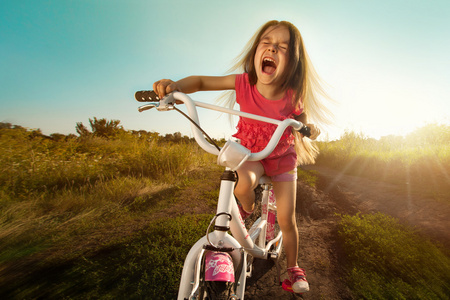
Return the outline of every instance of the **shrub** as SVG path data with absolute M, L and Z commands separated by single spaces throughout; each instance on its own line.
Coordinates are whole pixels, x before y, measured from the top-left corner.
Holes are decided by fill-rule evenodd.
M 448 171 L 450 167 L 450 126 L 431 124 L 418 129 L 406 137 L 396 136 L 387 136 L 377 140 L 352 132 L 346 132 L 339 141 L 319 142 L 320 153 L 316 164 L 339 169 L 348 174 L 368 177 L 372 179 L 403 185 L 407 184 L 412 191 L 419 191 L 433 197 L 437 200 L 448 201 L 450 197 L 450 177 Z

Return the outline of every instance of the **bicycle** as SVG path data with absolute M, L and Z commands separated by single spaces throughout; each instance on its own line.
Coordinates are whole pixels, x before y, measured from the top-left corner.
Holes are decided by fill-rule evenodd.
M 193 245 L 186 257 L 182 272 L 178 294 L 178 300 L 211 299 L 226 299 L 243 300 L 245 295 L 246 279 L 252 275 L 252 262 L 254 258 L 273 260 L 277 267 L 278 281 L 281 285 L 279 261 L 283 239 L 282 234 L 276 225 L 276 203 L 269 177 L 263 176 L 259 182 L 262 189 L 261 214 L 248 231 L 244 222 L 241 217 L 233 192 L 237 179 L 236 170 L 246 161 L 259 161 L 268 156 L 274 149 L 286 128 L 291 126 L 306 136 L 310 134 L 309 129 L 300 122 L 290 119 L 281 121 L 192 100 L 188 95 L 178 92 L 174 92 L 161 99 L 152 91 L 138 91 L 135 95 L 136 100 L 149 103 L 138 107 L 140 112 L 153 108 L 162 111 L 176 110 L 182 114 L 191 121 L 191 127 L 195 140 L 203 150 L 218 156 L 217 163 L 226 168 L 221 177 L 220 188 L 216 214 L 211 221 L 204 236 Z M 257 153 L 252 153 L 246 148 L 233 140 L 228 140 L 222 148 L 218 147 L 200 126 L 196 107 L 200 107 L 253 119 L 278 125 L 272 137 L 264 150 Z M 186 104 L 187 114 L 175 107 L 180 102 Z M 214 231 L 210 232 L 214 223 Z

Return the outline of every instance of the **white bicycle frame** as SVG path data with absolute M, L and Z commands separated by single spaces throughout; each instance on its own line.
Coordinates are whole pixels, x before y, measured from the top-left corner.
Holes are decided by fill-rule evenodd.
M 238 207 L 233 194 L 235 181 L 222 178 L 215 220 L 215 230 L 197 241 L 189 251 L 184 264 L 179 288 L 178 299 L 195 299 L 199 288 L 202 258 L 205 252 L 204 245 L 212 245 L 218 248 L 232 248 L 231 255 L 234 266 L 243 266 L 241 271 L 238 275 L 235 293 L 238 299 L 244 299 L 247 274 L 247 253 L 256 258 L 268 259 L 270 255 L 277 255 L 281 249 L 270 252 L 271 247 L 281 239 L 281 232 L 272 240 L 267 243 L 265 238 L 267 221 L 265 217 L 248 232 L 240 215 Z M 155 107 L 160 111 L 172 110 L 175 100 L 183 102 L 186 106 L 190 118 L 199 125 L 196 106 L 227 113 L 278 125 L 266 148 L 261 152 L 253 153 L 241 146 L 229 141 L 220 151 L 206 140 L 203 134 L 195 125 L 190 125 L 196 141 L 202 149 L 219 157 L 219 164 L 226 166 L 226 171 L 233 172 L 245 161 L 258 161 L 264 159 L 273 151 L 286 128 L 291 126 L 298 131 L 304 124 L 292 119 L 281 121 L 205 103 L 194 101 L 188 96 L 178 91 L 167 96 L 158 103 L 151 103 L 140 107 L 138 111 L 141 111 Z M 227 148 L 234 148 L 224 155 L 223 151 Z M 232 236 L 225 230 L 223 228 L 231 230 Z M 259 237 L 257 245 L 254 241 Z M 262 193 L 268 193 L 267 189 Z

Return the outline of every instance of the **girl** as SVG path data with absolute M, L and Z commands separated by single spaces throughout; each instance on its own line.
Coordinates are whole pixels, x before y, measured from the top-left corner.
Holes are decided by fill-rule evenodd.
M 235 99 L 242 111 L 277 119 L 295 118 L 305 124 L 309 123 L 306 112 L 319 121 L 326 121 L 328 116 L 319 114 L 323 108 L 326 114 L 330 112 L 318 102 L 317 93 L 323 93 L 305 50 L 300 33 L 294 25 L 285 21 L 270 21 L 263 25 L 251 41 L 241 60 L 237 64 L 234 69 L 243 68 L 244 73 L 217 77 L 201 76 L 191 76 L 175 82 L 166 78 L 153 83 L 153 90 L 162 98 L 165 94 L 175 91 L 186 93 L 211 90 L 235 90 L 236 95 Z M 317 153 L 316 149 L 298 133 L 288 128 L 284 133 L 279 143 L 271 155 L 259 162 L 246 162 L 237 171 L 239 180 L 235 188 L 235 195 L 241 204 L 240 208 L 241 216 L 245 219 L 253 212 L 255 197 L 254 191 L 261 176 L 265 174 L 271 177 L 277 201 L 278 222 L 285 240 L 284 244 L 289 278 L 294 292 L 301 293 L 310 290 L 304 271 L 297 266 L 298 246 L 298 232 L 295 215 L 297 167 L 298 163 L 313 163 Z M 242 144 L 253 152 L 262 151 L 275 130 L 275 125 L 240 117 L 237 127 L 238 131 L 234 136 L 240 139 Z M 320 134 L 320 130 L 312 124 L 307 124 L 311 129 L 311 139 L 315 139 Z

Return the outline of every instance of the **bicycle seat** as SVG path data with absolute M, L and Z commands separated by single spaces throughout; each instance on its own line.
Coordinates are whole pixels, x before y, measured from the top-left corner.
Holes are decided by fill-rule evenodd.
M 270 184 L 271 182 L 271 178 L 269 176 L 265 175 L 263 175 L 259 180 L 259 184 L 261 185 L 266 184 Z

